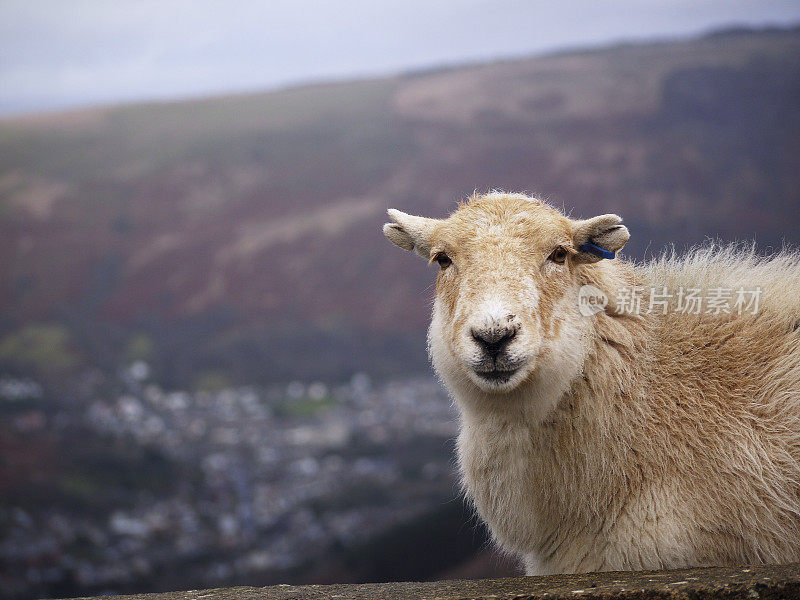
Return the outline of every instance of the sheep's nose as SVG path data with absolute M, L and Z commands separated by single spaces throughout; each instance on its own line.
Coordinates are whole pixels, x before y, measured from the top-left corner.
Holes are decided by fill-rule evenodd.
M 499 354 L 506 348 L 512 339 L 516 336 L 517 328 L 511 327 L 490 327 L 486 328 L 475 328 L 471 329 L 471 333 L 472 337 L 475 341 L 492 359 L 496 359 Z

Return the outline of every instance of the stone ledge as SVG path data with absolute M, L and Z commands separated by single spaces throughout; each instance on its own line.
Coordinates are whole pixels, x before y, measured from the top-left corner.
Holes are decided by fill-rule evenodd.
M 667 571 L 619 572 L 497 579 L 426 582 L 402 582 L 375 584 L 352 584 L 252 587 L 241 587 L 112 597 L 118 600 L 416 600 L 550 600 L 567 599 L 596 600 L 605 599 L 624 600 L 679 599 L 770 600 L 800 598 L 800 563 L 788 565 L 766 565 L 731 568 L 702 568 Z

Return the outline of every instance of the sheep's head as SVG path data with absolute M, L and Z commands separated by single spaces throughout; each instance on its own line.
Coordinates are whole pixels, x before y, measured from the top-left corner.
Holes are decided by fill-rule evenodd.
M 439 267 L 433 318 L 429 335 L 430 350 L 434 366 L 448 384 L 470 384 L 485 392 L 498 393 L 511 392 L 555 360 L 571 361 L 570 352 L 585 334 L 580 324 L 577 296 L 581 283 L 581 268 L 602 259 L 580 248 L 588 242 L 610 251 L 619 250 L 629 238 L 628 232 L 617 215 L 606 215 L 583 221 L 572 220 L 542 202 L 524 196 L 493 193 L 472 198 L 446 219 L 440 220 L 408 215 L 396 210 L 388 210 L 393 222 L 384 225 L 384 232 L 390 241 L 407 250 L 412 250 Z

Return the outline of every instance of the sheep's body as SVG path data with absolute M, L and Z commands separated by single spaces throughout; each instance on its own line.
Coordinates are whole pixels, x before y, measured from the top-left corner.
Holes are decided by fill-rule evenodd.
M 766 261 L 747 251 L 706 249 L 681 260 L 672 256 L 639 268 L 621 261 L 596 261 L 562 240 L 565 234 L 577 240 L 586 227 L 601 238 L 622 228 L 604 223 L 570 221 L 537 201 L 531 208 L 515 196 L 492 195 L 474 200 L 448 220 L 429 224 L 394 216 L 400 232 L 413 232 L 411 247 L 436 259 L 445 246 L 461 270 L 440 275 L 428 345 L 435 369 L 450 390 L 462 417 L 457 449 L 465 490 L 501 547 L 523 558 L 528 574 L 609 570 L 678 568 L 683 566 L 800 561 L 800 257 L 788 252 Z M 619 313 L 613 299 L 621 285 L 663 288 L 761 288 L 757 313 L 685 315 L 673 309 L 638 315 Z M 528 302 L 536 304 L 506 338 L 508 362 L 533 364 L 509 383 L 482 382 L 465 365 L 478 364 L 474 349 L 464 350 L 464 323 L 484 323 L 489 317 L 474 315 L 475 298 L 485 298 L 483 313 L 499 304 L 515 320 Z M 486 282 L 502 280 L 496 271 L 479 271 L 480 286 L 467 286 L 469 269 L 524 247 L 527 261 L 537 243 L 545 254 L 555 242 L 569 245 L 572 260 L 508 274 L 516 281 L 527 272 L 535 273 L 525 295 L 485 296 Z M 579 314 L 577 295 L 582 285 L 593 285 L 613 300 L 608 308 L 589 318 Z M 491 230 L 492 241 L 459 254 L 453 241 L 469 221 L 469 239 Z M 538 231 L 544 243 L 505 221 L 527 210 L 524 227 Z M 503 270 L 513 270 L 515 264 L 507 261 Z
M 463 420 L 457 446 L 465 487 L 502 547 L 524 556 L 527 573 L 676 568 L 685 566 L 800 561 L 800 331 L 800 272 L 796 256 L 785 255 L 770 262 L 756 261 L 742 253 L 728 251 L 719 256 L 706 251 L 683 263 L 675 260 L 637 272 L 627 266 L 602 263 L 603 271 L 626 271 L 630 282 L 647 287 L 729 287 L 761 283 L 762 309 L 757 315 L 693 316 L 676 313 L 623 318 L 598 314 L 583 374 L 573 380 L 545 424 L 525 417 L 531 390 L 501 407 L 462 396 L 466 390 L 453 389 Z M 613 294 L 598 276 L 585 281 Z

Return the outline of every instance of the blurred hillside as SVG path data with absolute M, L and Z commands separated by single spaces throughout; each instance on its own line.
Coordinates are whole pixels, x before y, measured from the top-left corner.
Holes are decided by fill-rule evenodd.
M 0 361 L 9 372 L 58 374 L 86 364 L 112 368 L 143 358 L 166 385 L 201 386 L 209 383 L 286 381 L 292 378 L 346 379 L 359 370 L 382 376 L 425 367 L 424 337 L 433 273 L 385 242 L 379 230 L 387 207 L 442 217 L 474 189 L 501 188 L 539 193 L 579 217 L 614 211 L 624 216 L 633 236 L 627 254 L 639 258 L 673 242 L 680 246 L 713 237 L 755 239 L 764 247 L 798 241 L 800 209 L 800 28 L 776 31 L 727 31 L 695 40 L 623 46 L 369 80 L 311 86 L 270 93 L 175 103 L 113 107 L 0 121 Z

